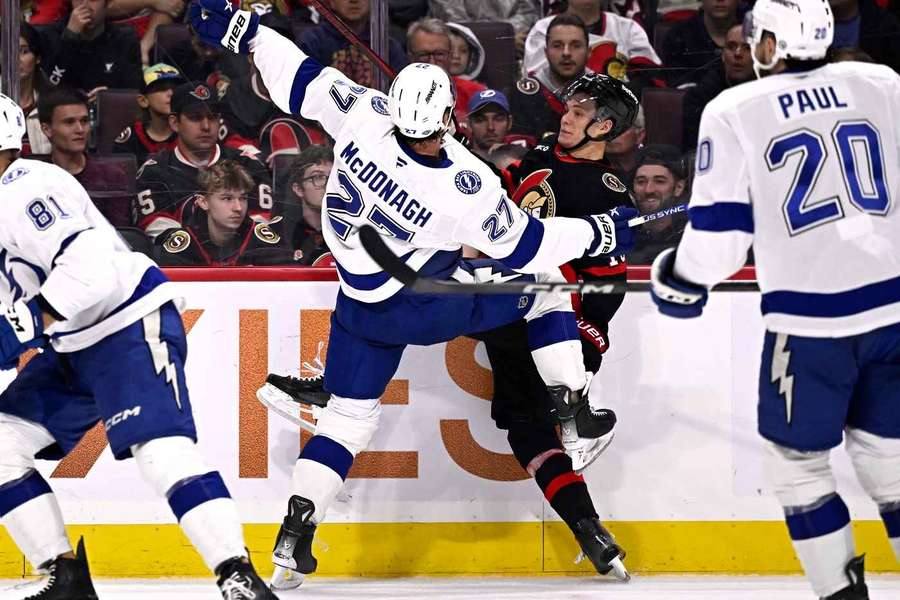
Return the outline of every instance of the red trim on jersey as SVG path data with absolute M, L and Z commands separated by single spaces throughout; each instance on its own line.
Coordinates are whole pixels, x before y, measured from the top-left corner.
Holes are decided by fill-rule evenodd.
M 626 273 L 628 270 L 628 265 L 623 262 L 613 266 L 594 266 L 585 268 L 580 270 L 579 273 L 584 273 L 600 277 L 604 277 Z
M 574 483 L 585 483 L 583 476 L 577 474 L 572 471 L 570 471 L 559 475 L 552 480 L 550 482 L 544 491 L 544 495 L 548 502 L 552 502 L 553 497 L 563 488 Z
M 558 141 L 554 147 L 554 153 L 557 158 L 563 162 L 574 164 L 584 163 L 611 167 L 605 159 L 597 160 L 577 158 L 567 154 L 564 148 L 560 147 Z

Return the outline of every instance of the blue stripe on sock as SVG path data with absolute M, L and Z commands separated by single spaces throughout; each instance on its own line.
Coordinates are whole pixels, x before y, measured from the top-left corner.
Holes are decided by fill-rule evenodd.
M 889 512 L 881 512 L 881 517 L 885 525 L 889 538 L 896 538 L 900 537 L 900 508 Z
M 39 496 L 52 492 L 51 488 L 38 471 L 33 470 L 26 475 L 16 480 L 0 485 L 0 517 L 4 517 L 8 513 L 19 506 Z
M 848 508 L 840 497 L 836 493 L 832 498 L 819 507 L 810 511 L 786 516 L 786 521 L 792 540 L 799 541 L 822 536 L 839 530 L 850 523 L 850 517 Z
M 167 493 L 168 503 L 179 522 L 185 514 L 194 508 L 208 501 L 220 498 L 230 498 L 230 495 L 222 478 L 218 472 L 213 471 L 203 475 L 187 478 L 176 483 Z
M 326 466 L 334 471 L 340 476 L 342 480 L 345 480 L 353 461 L 353 456 L 350 451 L 339 443 L 325 436 L 315 435 L 306 443 L 301 452 L 299 458 L 315 461 Z
M 533 351 L 556 343 L 579 339 L 579 334 L 573 312 L 555 311 L 532 320 L 527 323 L 529 349 Z

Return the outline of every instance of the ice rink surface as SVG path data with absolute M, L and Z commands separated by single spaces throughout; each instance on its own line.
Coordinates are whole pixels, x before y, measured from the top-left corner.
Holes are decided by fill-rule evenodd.
M 366 579 L 362 578 L 312 579 L 296 590 L 278 593 L 283 600 L 304 598 L 362 600 L 428 600 L 477 598 L 481 600 L 591 599 L 628 600 L 815 600 L 807 583 L 801 577 L 751 577 L 637 576 L 628 584 L 594 578 L 580 577 L 561 578 L 551 577 L 518 578 L 492 577 Z M 211 580 L 101 580 L 95 583 L 100 600 L 211 600 L 222 599 Z M 900 600 L 900 575 L 872 575 L 868 580 L 871 600 Z M 5 600 L 19 600 L 27 595 L 21 581 L 0 580 L 0 599 Z

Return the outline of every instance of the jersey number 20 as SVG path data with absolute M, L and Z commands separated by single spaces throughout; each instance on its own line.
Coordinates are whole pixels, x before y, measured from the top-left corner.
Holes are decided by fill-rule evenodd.
M 783 206 L 783 211 L 790 234 L 799 234 L 822 224 L 842 218 L 844 213 L 839 194 L 825 199 L 812 200 L 813 192 L 828 154 L 826 142 L 821 135 L 808 129 L 802 129 L 776 138 L 770 143 L 766 153 L 766 160 L 770 171 L 782 169 L 793 154 L 800 154 L 799 167 Z M 832 131 L 832 141 L 836 149 L 844 181 L 852 204 L 861 211 L 877 215 L 884 215 L 889 211 L 891 200 L 885 181 L 885 168 L 879 132 L 867 121 L 841 121 Z

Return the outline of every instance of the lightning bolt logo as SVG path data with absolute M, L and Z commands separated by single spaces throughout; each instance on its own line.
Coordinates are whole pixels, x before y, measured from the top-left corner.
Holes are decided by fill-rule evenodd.
M 474 269 L 474 276 L 476 281 L 480 283 L 500 283 L 519 278 L 521 274 L 515 273 L 505 275 L 501 272 L 494 271 L 493 267 L 481 267 Z
M 180 395 L 176 366 L 170 361 L 168 347 L 164 341 L 160 339 L 161 318 L 160 311 L 156 310 L 143 319 L 145 336 L 153 361 L 155 371 L 157 375 L 165 374 L 166 382 L 172 385 L 176 404 L 180 412 L 183 410 Z
M 779 382 L 779 394 L 784 397 L 787 422 L 790 425 L 792 418 L 793 390 L 794 379 L 793 375 L 789 375 L 788 372 L 791 353 L 787 348 L 788 335 L 783 333 L 778 333 L 775 340 L 771 368 L 771 383 Z

